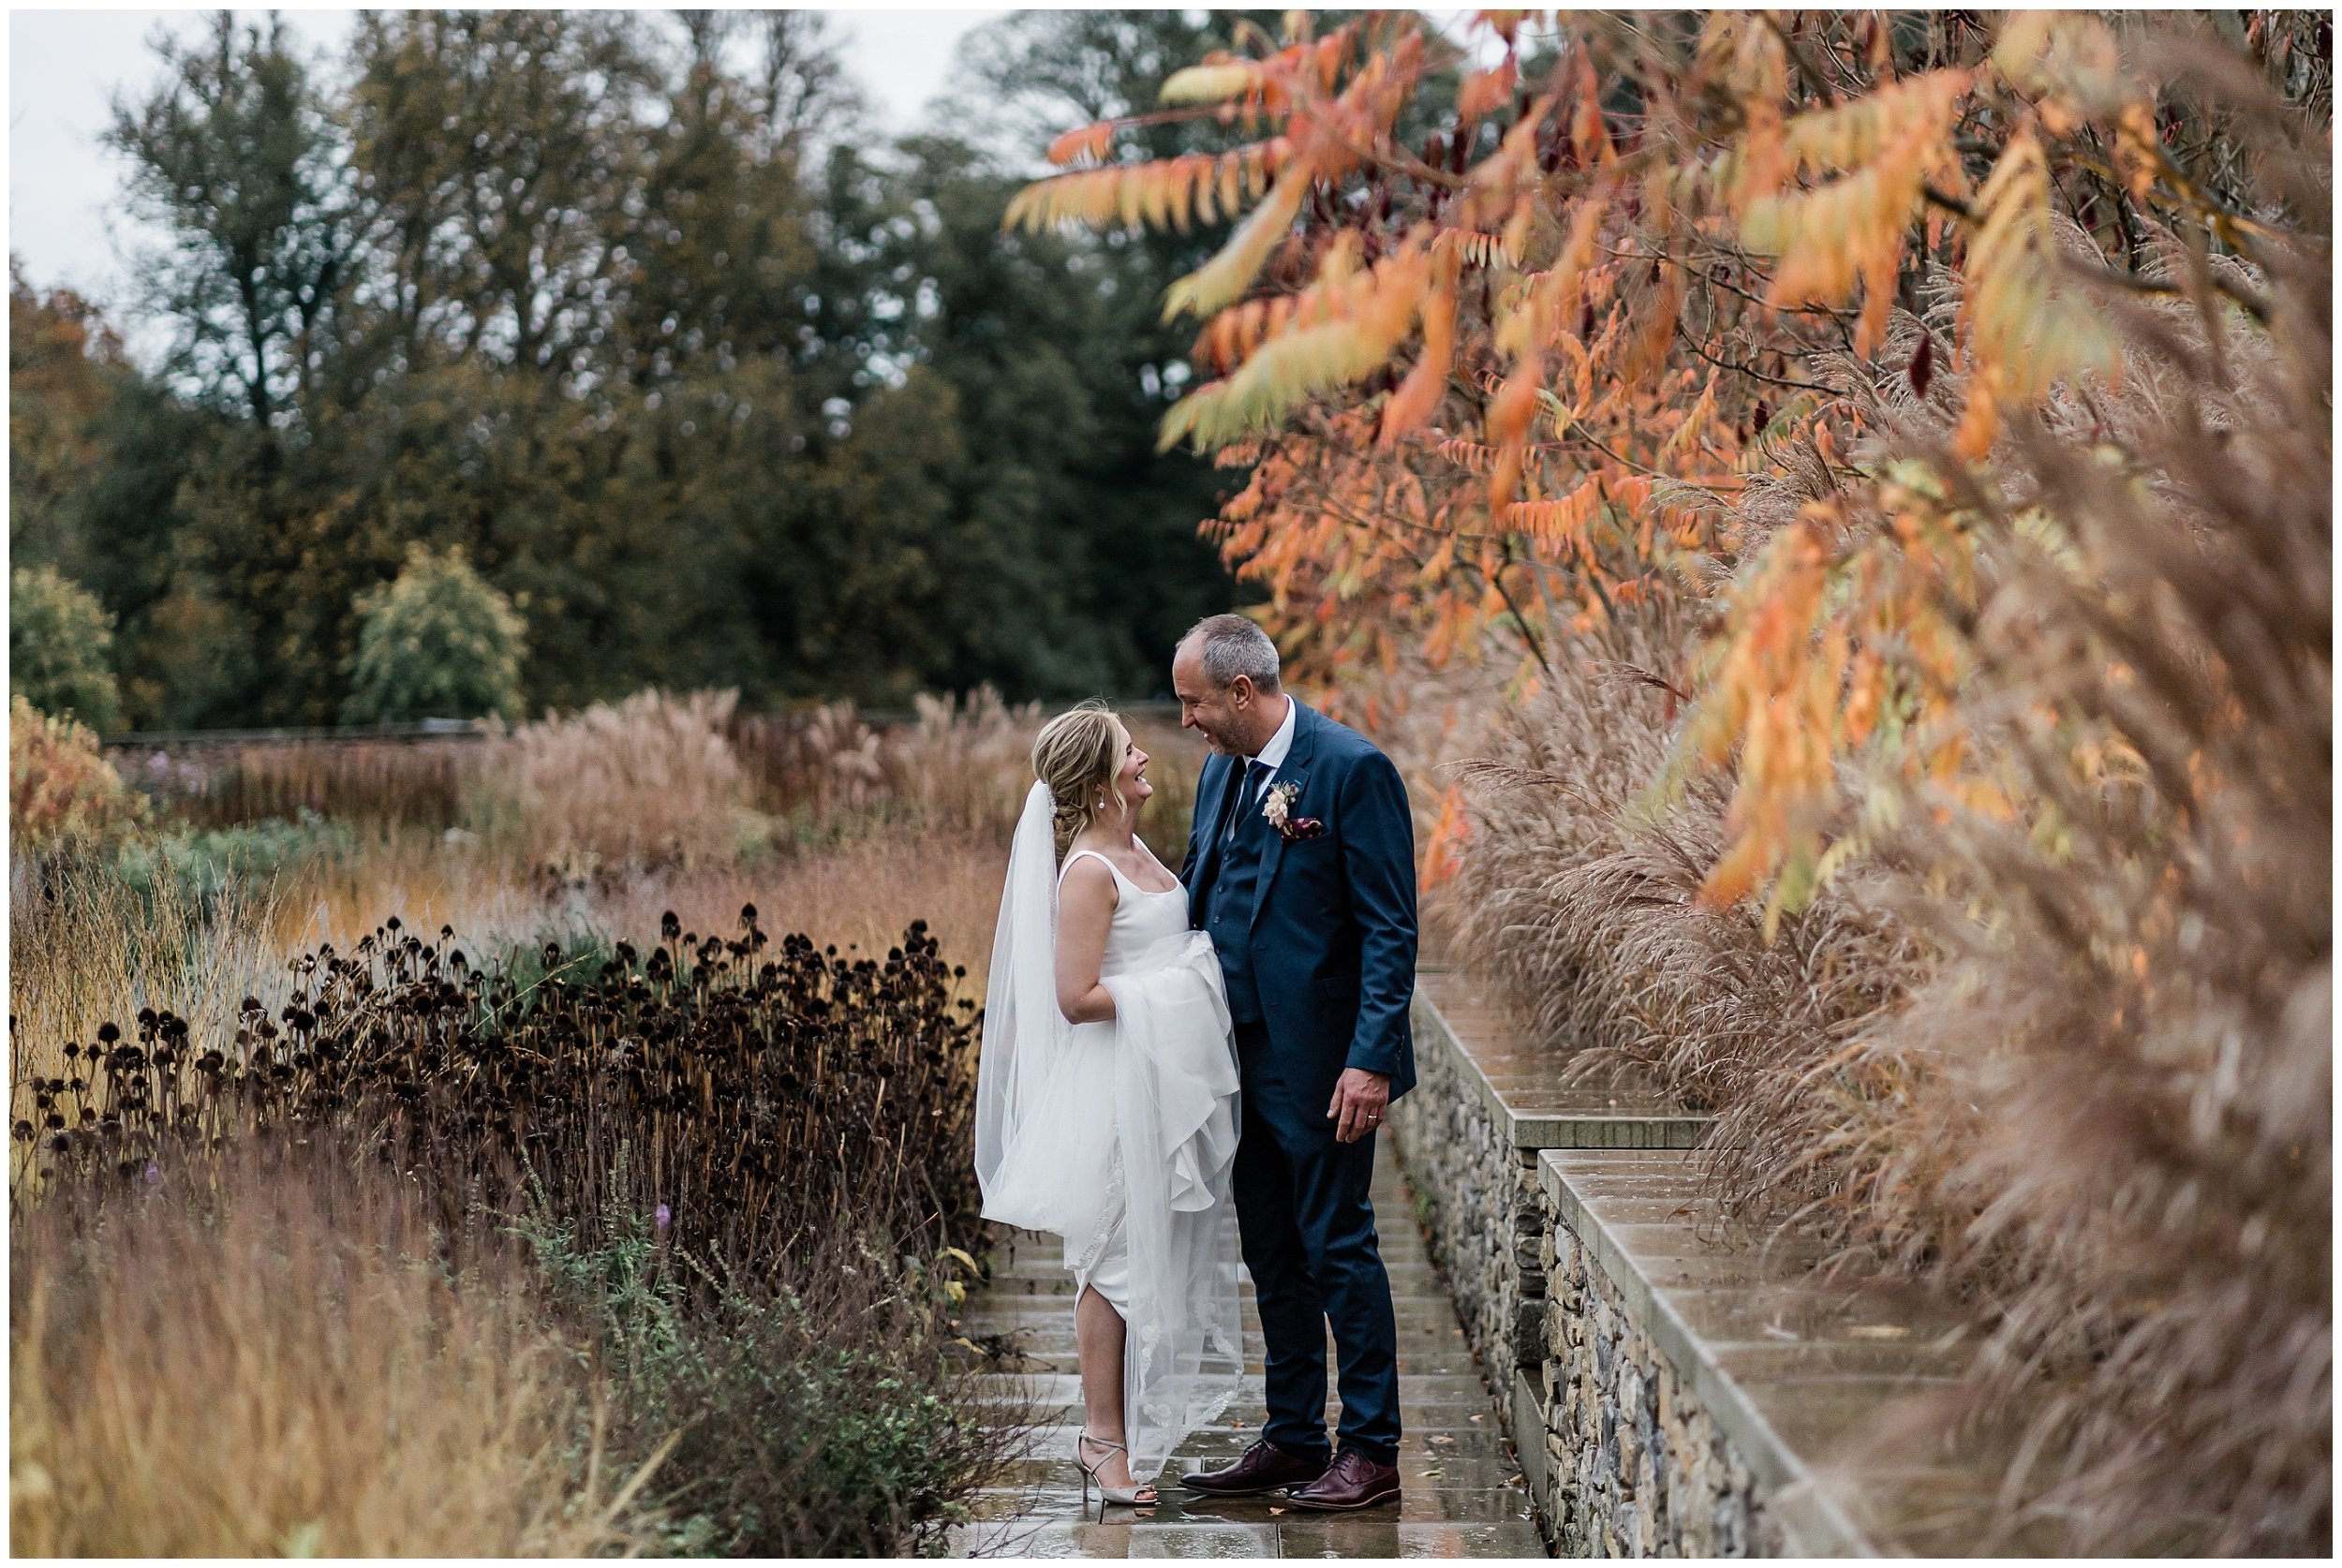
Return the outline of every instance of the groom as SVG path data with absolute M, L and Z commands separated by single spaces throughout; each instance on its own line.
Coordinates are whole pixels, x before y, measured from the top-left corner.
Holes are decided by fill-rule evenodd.
M 1389 1103 L 1415 1084 L 1409 1022 L 1416 949 L 1413 825 L 1403 785 L 1394 764 L 1360 734 L 1301 705 L 1282 690 L 1277 647 L 1253 621 L 1230 614 L 1202 620 L 1178 646 L 1172 671 L 1184 721 L 1210 742 L 1181 878 L 1189 892 L 1192 924 L 1211 936 L 1223 969 L 1240 1064 L 1242 1124 L 1234 1172 L 1234 1200 L 1266 1340 L 1267 1424 L 1261 1440 L 1230 1468 L 1183 1475 L 1186 1487 L 1216 1497 L 1289 1489 L 1292 1504 L 1327 1511 L 1359 1509 L 1397 1498 L 1400 1424 L 1395 1320 L 1370 1195 L 1375 1134 Z M 1339 1351 L 1340 1454 L 1329 1455 L 1325 1430 L 1327 1322 Z

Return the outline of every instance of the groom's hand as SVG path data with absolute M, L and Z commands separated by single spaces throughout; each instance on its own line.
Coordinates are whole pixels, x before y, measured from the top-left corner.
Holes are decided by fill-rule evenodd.
M 1351 1144 L 1376 1129 L 1383 1121 L 1388 1101 L 1389 1079 L 1387 1074 L 1354 1068 L 1344 1069 L 1337 1084 L 1327 1117 L 1337 1121 L 1336 1137 L 1341 1144 Z

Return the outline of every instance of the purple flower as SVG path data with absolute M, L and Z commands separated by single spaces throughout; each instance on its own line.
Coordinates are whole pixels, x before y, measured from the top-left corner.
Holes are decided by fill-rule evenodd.
M 660 1230 L 665 1229 L 671 1221 L 672 1214 L 669 1205 L 663 1202 L 657 1206 L 655 1212 L 655 1226 Z
M 144 1180 L 150 1186 L 158 1184 L 161 1179 L 161 1173 L 158 1163 L 150 1161 L 144 1170 Z

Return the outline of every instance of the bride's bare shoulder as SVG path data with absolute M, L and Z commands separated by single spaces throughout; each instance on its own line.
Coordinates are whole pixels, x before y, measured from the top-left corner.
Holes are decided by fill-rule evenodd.
M 1085 902 L 1095 902 L 1110 907 L 1119 902 L 1119 888 L 1110 865 L 1098 852 L 1075 851 L 1060 869 L 1060 903 L 1070 898 Z

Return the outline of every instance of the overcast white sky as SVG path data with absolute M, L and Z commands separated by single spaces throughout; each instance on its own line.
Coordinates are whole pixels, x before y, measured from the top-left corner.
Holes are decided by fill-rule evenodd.
M 68 285 L 109 306 L 120 301 L 123 277 L 121 242 L 138 238 L 118 214 L 122 167 L 96 141 L 109 120 L 111 98 L 119 90 L 136 95 L 158 75 L 148 41 L 159 27 L 183 32 L 200 25 L 207 10 L 13 10 L 8 26 L 9 198 L 7 244 L 37 287 Z M 913 129 L 928 101 L 943 85 L 958 40 L 971 27 L 1004 13 L 1001 8 L 909 9 L 858 7 L 835 13 L 849 40 L 847 60 L 892 132 Z M 354 9 L 279 7 L 312 51 L 334 49 L 349 34 Z

